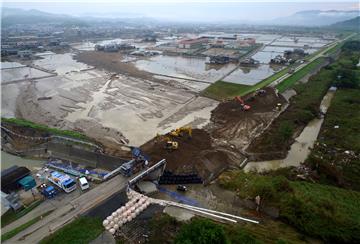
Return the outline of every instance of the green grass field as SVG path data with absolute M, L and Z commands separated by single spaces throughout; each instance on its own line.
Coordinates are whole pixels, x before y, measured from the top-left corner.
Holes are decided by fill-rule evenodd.
M 285 79 L 279 84 L 275 87 L 280 91 L 278 92 L 283 92 L 294 85 L 294 84 L 305 76 L 310 73 L 315 69 L 321 64 L 324 62 L 324 58 L 318 58 L 316 59 L 298 71 L 293 74 L 289 77 Z
M 263 87 L 268 85 L 280 77 L 288 72 L 288 68 L 286 68 L 282 70 L 265 79 L 258 83 L 252 86 L 244 85 L 221 81 L 218 81 L 206 88 L 202 93 L 203 95 L 217 100 L 230 99 L 231 99 L 236 96 L 243 96 Z
M 41 218 L 46 216 L 50 214 L 53 210 L 47 212 L 41 216 L 39 216 L 31 220 L 16 228 L 8 232 L 1 235 L 1 241 L 4 241 L 9 239 L 16 235 L 22 231 L 26 229 L 40 220 Z
M 101 234 L 104 230 L 101 219 L 97 218 L 85 217 L 80 217 L 69 224 L 68 224 L 54 233 L 40 241 L 40 244 L 62 244 L 67 243 L 86 244 L 93 240 Z

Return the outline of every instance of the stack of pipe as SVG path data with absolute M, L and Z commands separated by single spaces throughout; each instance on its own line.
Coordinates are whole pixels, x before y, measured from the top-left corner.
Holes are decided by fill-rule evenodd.
M 114 235 L 118 229 L 126 223 L 132 221 L 132 220 L 149 206 L 151 202 L 149 198 L 148 197 L 135 192 L 133 193 L 128 194 L 129 200 L 126 204 L 115 211 L 110 215 L 103 221 L 103 225 L 107 231 Z

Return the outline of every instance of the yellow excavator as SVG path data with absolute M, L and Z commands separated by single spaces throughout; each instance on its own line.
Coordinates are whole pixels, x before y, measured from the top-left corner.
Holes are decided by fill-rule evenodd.
M 192 137 L 192 128 L 189 126 L 185 127 L 180 127 L 174 130 L 172 130 L 169 134 L 172 136 L 176 137 L 180 137 L 184 136 L 184 133 L 187 133 L 190 138 Z

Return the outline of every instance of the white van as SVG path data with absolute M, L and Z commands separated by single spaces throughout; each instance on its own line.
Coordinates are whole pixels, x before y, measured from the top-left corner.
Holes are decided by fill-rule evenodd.
M 89 184 L 86 178 L 84 177 L 83 177 L 79 178 L 80 189 L 81 188 L 83 190 L 85 190 L 89 188 Z

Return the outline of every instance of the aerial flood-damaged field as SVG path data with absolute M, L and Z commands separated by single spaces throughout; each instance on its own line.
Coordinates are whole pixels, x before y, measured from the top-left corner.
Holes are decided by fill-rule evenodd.
M 97 69 L 74 60 L 71 54 L 55 54 L 47 56 L 43 59 L 34 61 L 34 65 L 47 69 L 58 74 L 57 76 L 35 80 L 26 80 L 13 84 L 3 85 L 2 93 L 3 101 L 3 115 L 15 116 L 36 122 L 64 129 L 71 129 L 82 131 L 87 135 L 104 143 L 108 141 L 122 144 L 121 140 L 127 141 L 132 145 L 140 145 L 153 137 L 158 133 L 162 133 L 181 125 L 194 122 L 194 125 L 203 125 L 210 119 L 210 111 L 216 106 L 218 102 L 202 97 L 198 97 L 187 85 L 186 88 L 162 82 L 156 82 L 139 78 Z M 48 98 L 41 101 L 42 97 Z
M 3 243 L 307 243 L 359 243 L 359 158 L 359 74 L 360 43 L 358 34 L 330 29 L 281 26 L 250 26 L 165 23 L 148 21 L 105 20 L 97 22 L 95 17 L 92 21 L 30 25 L 11 25 L 5 29 L 2 39 L 1 82 L 1 133 L 2 189 L 2 197 L 18 202 L 1 214 Z M 14 177 L 14 172 L 24 178 Z
M 115 39 L 106 41 L 73 43 L 69 48 L 59 52 L 37 52 L 31 60 L 16 59 L 11 62 L 3 62 L 2 69 L 2 116 L 20 118 L 52 127 L 80 132 L 105 146 L 109 154 L 121 156 L 129 156 L 128 149 L 122 145 L 141 146 L 156 161 L 164 157 L 168 159 L 168 168 L 180 171 L 196 170 L 206 179 L 212 179 L 230 165 L 238 168 L 246 157 L 244 149 L 272 120 L 279 112 L 279 104 L 284 108 L 287 102 L 271 88 L 266 89 L 266 95 L 254 98 L 253 93 L 244 98 L 251 107 L 250 111 L 243 111 L 238 101 L 225 101 L 221 102 L 202 96 L 201 92 L 211 84 L 219 80 L 239 84 L 253 85 L 283 69 L 283 64 L 272 65 L 269 61 L 279 55 L 283 55 L 286 50 L 293 50 L 298 47 L 304 47 L 309 54 L 331 43 L 331 39 L 323 39 L 316 37 L 305 37 L 295 38 L 272 34 L 242 34 L 226 44 L 229 48 L 210 47 L 194 49 L 178 48 L 179 39 L 162 39 L 156 42 L 144 42 L 134 39 Z M 165 134 L 173 129 L 190 124 L 195 129 L 193 141 L 179 141 L 179 150 L 171 153 L 165 150 L 163 142 L 156 144 L 157 135 Z M 259 61 L 259 65 L 248 65 L 241 63 L 209 64 L 206 56 L 227 55 L 231 58 L 241 56 L 240 61 L 251 57 Z M 118 45 L 115 43 L 131 43 L 138 51 L 105 52 L 97 50 L 99 45 Z M 188 158 L 176 156 L 185 154 Z M 189 170 L 187 165 L 194 165 Z

